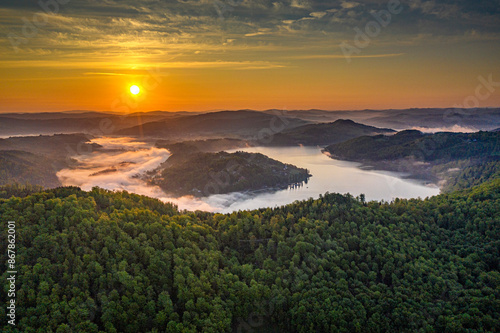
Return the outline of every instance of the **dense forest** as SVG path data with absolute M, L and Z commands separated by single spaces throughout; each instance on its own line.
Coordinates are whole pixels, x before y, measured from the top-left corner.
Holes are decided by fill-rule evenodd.
M 38 185 L 25 184 L 13 183 L 14 184 L 0 185 L 0 198 L 4 199 L 8 199 L 12 197 L 25 197 L 32 194 L 42 192 L 46 189 L 42 186 Z
M 418 160 L 423 161 L 440 161 L 440 162 L 477 157 L 500 156 L 500 132 L 452 133 L 448 132 L 444 132 L 433 134 L 425 134 L 415 130 L 405 130 L 391 136 L 380 135 L 374 136 L 364 136 L 329 146 L 325 150 L 333 155 L 342 159 L 365 161 L 391 160 L 408 157 L 413 157 Z
M 262 154 L 242 152 L 232 153 L 223 152 L 215 153 L 174 153 L 160 169 L 160 175 L 153 178 L 152 183 L 159 186 L 167 193 L 181 196 L 185 195 L 204 196 L 240 191 L 270 190 L 274 189 L 285 188 L 292 184 L 306 182 L 310 176 L 308 170 L 274 160 Z
M 1 221 L 16 221 L 17 263 L 19 271 L 17 285 L 17 327 L 2 324 L 2 332 L 256 332 L 287 332 L 492 332 L 500 330 L 500 275 L 499 271 L 500 227 L 500 179 L 470 189 L 425 199 L 397 200 L 390 202 L 365 202 L 364 197 L 330 194 L 277 208 L 235 212 L 227 215 L 198 212 L 178 212 L 175 206 L 142 196 L 121 192 L 111 192 L 96 188 L 87 193 L 76 188 L 60 188 L 38 192 L 24 188 L 8 188 L 11 194 L 18 192 L 24 196 L 0 200 Z M 6 234 L 1 232 L 0 263 L 7 263 Z M 5 307 L 0 307 L 0 318 L 6 318 Z M 6 300 L 6 290 L 1 288 L 1 300 Z M 0 277 L 5 281 L 7 272 Z
M 451 192 L 457 190 L 464 189 L 478 185 L 492 179 L 500 179 L 500 160 L 485 162 L 465 167 L 449 177 L 447 182 L 443 185 L 442 191 L 447 192 Z

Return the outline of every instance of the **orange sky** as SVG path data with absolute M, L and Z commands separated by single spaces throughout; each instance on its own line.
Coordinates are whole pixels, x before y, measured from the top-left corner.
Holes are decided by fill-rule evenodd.
M 344 43 L 355 46 L 356 29 L 375 19 L 370 12 L 386 9 L 387 3 L 380 1 L 368 2 L 341 1 L 329 4 L 312 1 L 298 2 L 293 0 L 278 6 L 269 2 L 271 13 L 258 10 L 246 2 L 219 17 L 212 7 L 192 4 L 163 5 L 159 8 L 148 8 L 150 1 L 139 7 L 137 2 L 111 2 L 107 5 L 84 6 L 80 3 L 69 3 L 51 16 L 35 6 L 21 0 L 18 6 L 9 7 L 0 5 L 0 26 L 5 33 L 0 39 L 0 112 L 21 112 L 79 110 L 114 111 L 123 112 L 161 110 L 265 109 L 273 108 L 304 109 L 316 108 L 332 110 L 373 108 L 448 107 L 462 105 L 466 99 L 473 100 L 481 77 L 500 82 L 498 14 L 470 9 L 459 25 L 449 17 L 464 15 L 461 11 L 435 0 L 433 11 L 424 6 L 401 4 L 401 13 L 393 14 L 393 19 L 348 61 L 339 46 Z M 495 87 L 493 91 L 479 90 L 490 93 L 486 98 L 476 99 L 479 107 L 500 106 L 500 87 Z M 34 17 L 47 23 L 37 28 L 36 34 L 26 35 L 25 18 L 34 23 Z M 138 84 L 142 90 L 138 99 L 131 99 L 128 89 L 131 84 Z M 106 16 L 109 6 L 113 11 L 113 17 Z M 430 31 L 423 22 L 435 29 Z

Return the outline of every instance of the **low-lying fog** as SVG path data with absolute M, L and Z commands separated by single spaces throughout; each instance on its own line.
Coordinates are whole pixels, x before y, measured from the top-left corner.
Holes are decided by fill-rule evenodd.
M 72 185 L 78 186 L 84 190 L 89 190 L 96 186 L 111 190 L 122 190 L 157 198 L 163 201 L 175 202 L 180 209 L 197 210 L 195 209 L 214 211 L 215 208 L 200 200 L 190 197 L 174 198 L 168 197 L 158 186 L 150 186 L 138 176 L 155 169 L 171 155 L 167 150 L 154 147 L 152 143 L 137 141 L 132 138 L 123 137 L 119 138 L 103 138 L 92 139 L 92 142 L 103 146 L 103 150 L 98 150 L 89 155 L 73 156 L 80 163 L 77 168 L 60 170 L 57 175 L 64 186 Z
M 312 175 L 307 185 L 294 189 L 290 189 L 269 193 L 250 194 L 246 193 L 236 193 L 213 195 L 201 199 L 188 196 L 177 198 L 168 197 L 158 186 L 150 186 L 138 176 L 155 169 L 170 156 L 168 150 L 156 148 L 150 143 L 122 137 L 123 138 L 98 138 L 91 141 L 102 145 L 104 149 L 96 151 L 89 155 L 74 156 L 80 162 L 77 168 L 60 170 L 57 174 L 63 185 L 76 185 L 87 191 L 96 186 L 111 190 L 123 190 L 152 197 L 177 204 L 179 209 L 212 211 L 213 212 L 229 212 L 242 209 L 254 209 L 264 207 L 272 207 L 291 203 L 296 200 L 315 198 L 326 192 L 350 193 L 355 196 L 364 193 L 367 200 L 391 200 L 396 197 L 405 198 L 425 197 L 439 194 L 439 189 L 434 186 L 426 186 L 421 183 L 404 179 L 396 173 L 361 170 L 356 163 L 334 160 L 321 153 L 319 147 L 309 147 L 263 148 L 259 147 L 240 149 L 251 152 L 259 152 L 277 160 L 309 169 Z

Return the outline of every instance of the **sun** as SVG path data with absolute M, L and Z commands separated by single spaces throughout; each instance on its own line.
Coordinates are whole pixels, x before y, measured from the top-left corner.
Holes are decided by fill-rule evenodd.
M 134 95 L 136 95 L 140 93 L 140 88 L 136 85 L 132 85 L 130 88 L 130 92 Z

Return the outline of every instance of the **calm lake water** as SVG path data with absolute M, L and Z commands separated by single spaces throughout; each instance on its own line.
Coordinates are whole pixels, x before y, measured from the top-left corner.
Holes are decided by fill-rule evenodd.
M 152 147 L 148 144 L 127 138 L 112 139 L 100 138 L 95 141 L 107 148 L 121 149 L 121 151 L 103 152 L 96 151 L 92 155 L 79 158 L 80 168 L 62 170 L 57 174 L 64 185 L 76 185 L 88 190 L 95 186 L 110 189 L 124 190 L 157 198 L 176 203 L 180 209 L 193 210 L 197 209 L 224 213 L 240 210 L 280 206 L 299 200 L 318 197 L 326 192 L 349 193 L 355 196 L 364 193 L 367 200 L 384 200 L 389 201 L 395 198 L 422 198 L 439 194 L 439 188 L 435 186 L 427 186 L 420 182 L 400 178 L 403 176 L 396 173 L 364 170 L 357 168 L 360 164 L 332 159 L 322 153 L 319 147 L 257 147 L 237 149 L 243 151 L 261 153 L 279 161 L 308 169 L 312 175 L 307 184 L 297 188 L 257 194 L 237 193 L 214 195 L 202 198 L 195 198 L 188 196 L 177 198 L 168 197 L 157 187 L 148 186 L 141 180 L 134 176 L 155 168 L 170 155 L 166 150 Z M 106 168 L 114 168 L 114 172 L 97 174 L 95 173 Z
M 309 170 L 312 175 L 307 184 L 299 188 L 283 190 L 272 193 L 263 193 L 254 197 L 242 198 L 233 202 L 227 201 L 228 206 L 223 208 L 224 212 L 245 209 L 279 206 L 299 200 L 318 197 L 326 192 L 349 193 L 354 196 L 364 193 L 367 200 L 384 200 L 389 201 L 397 197 L 402 198 L 422 198 L 439 194 L 439 188 L 435 186 L 426 186 L 421 182 L 400 178 L 404 175 L 390 172 L 364 170 L 359 168 L 359 163 L 335 160 L 322 153 L 320 148 L 316 147 L 251 147 L 253 148 L 237 149 L 248 152 L 261 153 L 279 161 L 292 164 Z M 220 205 L 224 203 L 225 195 L 207 197 L 207 202 Z

